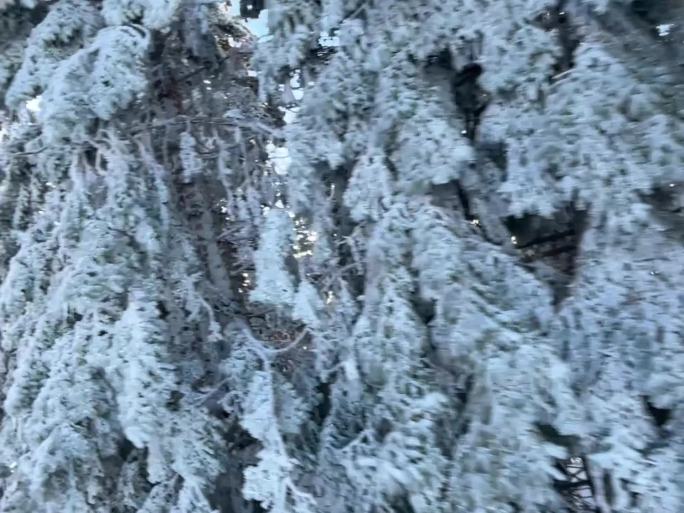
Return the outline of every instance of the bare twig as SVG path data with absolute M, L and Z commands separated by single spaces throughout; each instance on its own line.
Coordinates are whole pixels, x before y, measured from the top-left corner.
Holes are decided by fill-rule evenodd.
M 10 154 L 13 156 L 26 156 L 38 154 L 43 152 L 49 148 L 49 146 L 46 146 L 34 151 L 17 152 Z
M 193 124 L 210 124 L 220 126 L 230 126 L 252 130 L 259 132 L 265 133 L 275 138 L 279 138 L 283 137 L 282 131 L 271 127 L 259 121 L 246 122 L 242 123 L 234 118 L 230 119 L 220 118 L 198 117 L 192 118 L 182 118 L 168 121 L 161 123 L 155 123 L 147 125 L 139 125 L 131 129 L 131 133 L 135 135 L 145 130 L 155 130 L 167 128 L 170 126 Z

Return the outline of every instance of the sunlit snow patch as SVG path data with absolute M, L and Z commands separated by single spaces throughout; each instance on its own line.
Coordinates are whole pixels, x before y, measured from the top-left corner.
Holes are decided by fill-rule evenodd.
M 667 37 L 670 33 L 674 25 L 672 24 L 661 24 L 656 26 L 656 28 L 660 37 Z
M 26 106 L 29 111 L 33 113 L 40 111 L 42 98 L 40 95 L 31 99 L 26 102 Z

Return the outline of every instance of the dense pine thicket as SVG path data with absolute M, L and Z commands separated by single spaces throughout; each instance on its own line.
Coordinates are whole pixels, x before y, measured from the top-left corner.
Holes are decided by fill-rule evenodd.
M 269 35 L 251 37 L 224 3 L 171 0 L 0 0 L 0 324 L 0 511 L 18 513 L 176 513 L 272 511 L 276 513 L 553 513 L 583 511 L 606 513 L 678 513 L 684 509 L 684 347 L 682 338 L 684 146 L 681 36 L 684 13 L 676 1 L 542 0 L 289 0 L 241 2 L 241 16 L 268 16 Z
M 205 396 L 223 380 L 225 360 L 235 352 L 229 326 L 247 310 L 240 292 L 243 268 L 250 265 L 248 240 L 255 239 L 263 204 L 274 203 L 278 186 L 265 162 L 267 142 L 279 119 L 258 102 L 254 78 L 248 69 L 251 39 L 221 5 L 175 2 L 66 0 L 54 2 L 6 2 L 0 15 L 2 46 L 0 82 L 6 105 L 2 122 L 2 252 L 0 310 L 3 362 L 0 379 L 3 404 L 0 437 L 3 512 L 193 512 L 247 509 L 239 495 L 244 464 L 232 451 L 238 417 L 208 409 Z

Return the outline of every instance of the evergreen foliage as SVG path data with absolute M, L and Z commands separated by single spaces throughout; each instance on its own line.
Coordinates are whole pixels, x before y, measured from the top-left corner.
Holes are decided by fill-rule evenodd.
M 453 513 L 680 513 L 684 508 L 684 352 L 682 348 L 684 153 L 681 53 L 674 44 L 683 10 L 668 0 L 659 9 L 628 0 L 281 0 L 233 5 L 243 16 L 268 18 L 269 36 L 253 38 L 223 3 L 164 0 L 0 0 L 0 511 L 11 513 Z

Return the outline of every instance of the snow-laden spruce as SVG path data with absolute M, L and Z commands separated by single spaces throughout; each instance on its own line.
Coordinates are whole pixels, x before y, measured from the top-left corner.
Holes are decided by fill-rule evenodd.
M 0 91 L 3 100 L 0 112 L 0 355 L 0 508 L 3 512 L 126 513 L 207 513 L 234 507 L 249 508 L 241 496 L 241 474 L 246 466 L 227 445 L 248 432 L 222 409 L 210 409 L 206 395 L 222 381 L 221 364 L 231 356 L 227 327 L 245 311 L 245 298 L 239 293 L 242 277 L 234 271 L 249 264 L 263 205 L 275 192 L 263 159 L 270 120 L 252 90 L 247 65 L 249 41 L 240 25 L 215 6 L 164 1 L 95 2 L 60 0 L 56 2 L 4 2 L 0 4 Z M 231 33 L 230 46 L 218 46 L 226 31 Z
M 575 507 L 566 458 L 582 462 L 593 508 L 605 513 L 681 513 L 684 443 L 681 263 L 683 176 L 682 104 L 676 56 L 645 32 L 638 49 L 631 39 L 641 28 L 627 0 L 445 0 L 405 1 L 276 0 L 269 7 L 270 37 L 259 39 L 256 59 L 261 99 L 247 63 L 251 44 L 220 3 L 141 0 L 90 2 L 0 1 L 0 280 L 0 510 L 11 512 L 138 513 L 242 512 L 547 513 Z M 296 83 L 303 84 L 303 97 L 285 133 L 289 162 L 286 176 L 278 179 L 264 163 L 270 142 L 280 143 L 273 103 L 291 104 Z
M 311 251 L 285 279 L 291 291 L 302 283 L 318 315 L 302 317 L 299 299 L 290 314 L 307 325 L 324 400 L 315 394 L 307 398 L 326 417 L 285 440 L 286 454 L 299 462 L 281 476 L 284 508 L 260 498 L 271 511 L 308 511 L 287 488 L 313 493 L 319 511 L 548 512 L 568 507 L 564 458 L 579 457 L 588 471 L 593 505 L 603 512 L 681 512 L 683 467 L 682 348 L 680 277 L 682 166 L 682 94 L 670 85 L 677 67 L 651 38 L 652 60 L 629 50 L 628 33 L 605 28 L 612 15 L 642 28 L 628 2 L 516 0 L 389 2 L 280 0 L 269 6 L 270 37 L 260 43 L 256 59 L 263 98 L 284 96 L 293 77 L 305 85 L 295 121 L 286 129 L 290 162 L 287 174 L 288 205 L 315 235 Z M 541 229 L 551 226 L 572 245 L 544 250 L 515 246 L 556 241 Z M 274 484 L 250 473 L 249 490 L 269 488 Z M 270 259 L 272 277 L 284 270 L 281 257 Z M 334 35 L 334 48 L 320 48 L 321 35 Z M 282 309 L 288 301 L 261 298 Z

